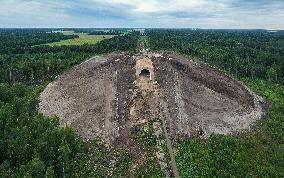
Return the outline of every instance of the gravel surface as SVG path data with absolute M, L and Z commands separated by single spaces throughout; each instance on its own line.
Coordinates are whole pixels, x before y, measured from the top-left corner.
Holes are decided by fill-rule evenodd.
M 136 72 L 135 65 L 137 60 L 143 58 L 151 58 L 154 68 L 154 81 L 158 95 L 155 107 L 159 107 L 157 117 L 164 117 L 165 123 L 171 139 L 181 136 L 195 136 L 207 138 L 211 133 L 226 134 L 231 134 L 237 132 L 242 129 L 249 129 L 253 123 L 264 115 L 264 100 L 251 91 L 241 83 L 206 65 L 195 62 L 192 59 L 177 55 L 171 52 L 149 52 L 144 54 L 120 53 L 114 53 L 95 57 L 76 66 L 62 75 L 55 81 L 49 84 L 41 94 L 40 99 L 40 111 L 45 115 L 49 116 L 56 115 L 60 118 L 60 122 L 62 126 L 68 125 L 74 128 L 80 137 L 88 140 L 97 137 L 101 137 L 106 143 L 111 145 L 121 137 L 121 130 L 126 129 L 125 126 L 130 117 L 133 93 L 137 87 L 136 82 Z

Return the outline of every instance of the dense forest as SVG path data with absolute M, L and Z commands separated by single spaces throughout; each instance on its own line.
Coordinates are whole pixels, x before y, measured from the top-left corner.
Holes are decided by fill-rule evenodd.
M 196 59 L 217 67 L 223 71 L 242 81 L 259 94 L 265 97 L 268 105 L 267 118 L 258 122 L 251 131 L 228 136 L 218 135 L 213 135 L 205 141 L 199 138 L 180 138 L 175 145 L 177 149 L 176 158 L 181 177 L 284 177 L 284 70 L 284 32 L 271 33 L 266 31 L 244 31 L 174 30 L 152 29 L 146 30 L 144 36 L 137 32 L 125 32 L 129 29 L 111 31 L 120 34 L 110 39 L 106 39 L 94 45 L 68 46 L 56 46 L 52 47 L 44 44 L 79 37 L 75 35 L 64 35 L 58 31 L 65 29 L 0 29 L 0 165 L 0 177 L 126 177 L 125 173 L 127 169 L 130 158 L 126 151 L 110 176 L 109 159 L 110 155 L 107 149 L 101 144 L 99 140 L 85 141 L 79 138 L 71 128 L 59 126 L 58 118 L 47 118 L 38 113 L 38 96 L 48 83 L 54 80 L 58 75 L 94 55 L 116 51 L 135 51 L 141 48 L 141 43 L 151 50 L 168 50 L 191 56 Z M 140 170 L 136 177 L 142 177 L 143 173 L 158 176 L 156 168 L 149 163 L 149 167 Z M 102 33 L 87 29 L 77 29 L 77 32 L 92 33 Z
M 72 39 L 78 37 L 77 35 L 64 35 L 61 33 L 56 33 L 36 32 L 1 32 L 0 35 L 0 40 L 1 38 L 0 45 L 0 54 L 9 54 L 22 53 L 26 52 L 26 50 L 33 46 L 47 43 L 52 42 L 68 39 Z
M 216 66 L 221 69 L 228 72 L 236 77 L 244 77 L 268 79 L 277 81 L 283 79 L 284 75 L 284 62 L 283 58 L 284 54 L 284 33 L 282 32 L 271 33 L 267 31 L 235 31 L 213 30 L 147 30 L 146 34 L 149 38 L 150 49 L 155 50 L 169 50 L 179 52 L 179 53 L 196 57 L 206 63 Z

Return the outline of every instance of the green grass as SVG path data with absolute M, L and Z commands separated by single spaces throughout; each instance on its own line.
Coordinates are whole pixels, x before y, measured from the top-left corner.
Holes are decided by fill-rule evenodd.
M 259 94 L 265 97 L 270 104 L 268 111 L 268 118 L 255 124 L 255 131 L 243 133 L 239 135 L 223 136 L 225 135 L 213 135 L 207 140 L 188 138 L 180 139 L 177 144 L 178 146 L 178 152 L 176 157 L 181 177 L 284 177 L 284 86 L 270 81 L 244 79 L 243 81 L 251 88 Z
M 159 165 L 158 161 L 153 157 L 149 158 L 148 159 L 148 160 L 136 170 L 135 169 L 134 178 L 160 178 L 164 177 Z
M 140 50 L 146 49 L 145 50 L 150 48 L 149 41 L 147 36 L 140 36 L 139 41 L 138 39 L 138 44 L 140 45 L 138 45 Z
M 157 141 L 157 139 L 155 135 L 154 134 L 153 123 L 151 122 L 149 122 L 146 129 L 140 126 L 140 130 L 136 133 L 134 134 L 135 139 L 137 140 L 139 144 L 147 146 L 148 149 L 154 152 L 155 152 Z
M 121 155 L 120 160 L 117 161 L 119 162 L 115 169 L 113 174 L 112 177 L 127 177 L 128 171 L 128 169 L 131 163 L 132 159 L 131 154 L 127 151 L 126 151 Z
M 115 35 L 90 35 L 83 33 L 82 33 L 64 32 L 65 35 L 70 35 L 74 34 L 79 36 L 79 38 L 64 40 L 59 41 L 59 42 L 48 43 L 47 45 L 52 46 L 60 46 L 67 45 L 65 46 L 72 45 L 78 45 L 91 44 L 95 44 L 105 39 L 109 39 L 113 37 Z

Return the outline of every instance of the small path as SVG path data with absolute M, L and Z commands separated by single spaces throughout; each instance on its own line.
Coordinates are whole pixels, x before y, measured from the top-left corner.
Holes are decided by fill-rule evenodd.
M 171 141 L 168 134 L 166 127 L 166 123 L 163 117 L 160 117 L 162 122 L 161 130 L 162 129 L 165 135 L 165 139 L 168 150 L 170 157 L 170 163 L 167 164 L 170 166 L 175 178 L 180 178 L 179 172 L 177 166 L 175 158 L 174 150 L 172 146 Z M 149 49 L 149 44 L 148 37 L 141 34 L 138 40 L 138 50 L 140 50 L 142 52 Z M 146 89 L 147 88 L 154 88 L 154 90 L 153 92 L 155 96 L 152 99 L 159 101 L 159 95 L 158 91 L 160 91 L 155 87 L 154 87 L 147 85 Z M 158 113 L 156 113 L 154 108 L 152 108 L 152 112 L 150 111 L 155 118 L 155 114 L 157 118 L 160 114 L 159 112 L 163 112 L 160 110 L 161 104 L 160 106 L 158 102 L 156 106 L 153 106 L 157 109 L 158 109 Z M 169 176 L 166 170 L 164 169 L 167 167 L 166 165 L 162 166 L 160 162 L 161 167 L 164 171 L 164 173 L 166 173 L 166 177 L 168 177 Z M 164 153 L 163 153 L 161 158 L 164 162 L 165 160 Z M 161 145 L 156 145 L 158 146 L 158 150 L 161 151 Z M 150 103 L 155 103 L 155 101 L 151 101 Z M 150 85 L 153 85 L 152 81 Z
M 180 178 L 179 172 L 177 166 L 174 154 L 174 151 L 172 147 L 171 142 L 170 140 L 167 132 L 165 120 L 162 118 L 161 117 L 162 122 L 162 126 L 165 134 L 166 142 L 167 146 L 169 151 L 171 164 L 172 170 L 174 174 L 174 177 L 176 178 Z
M 148 37 L 143 35 L 143 37 L 141 34 L 138 40 L 138 47 L 139 51 L 144 51 L 149 49 L 149 44 Z

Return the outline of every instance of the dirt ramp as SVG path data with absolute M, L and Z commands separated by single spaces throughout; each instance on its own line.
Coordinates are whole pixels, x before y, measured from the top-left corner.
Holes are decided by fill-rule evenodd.
M 165 115 L 168 127 L 173 137 L 180 135 L 185 135 L 207 137 L 212 133 L 229 134 L 236 132 L 241 129 L 248 129 L 252 123 L 263 116 L 264 112 L 262 106 L 264 102 L 263 99 L 252 92 L 243 84 L 229 77 L 217 70 L 212 68 L 207 65 L 195 62 L 190 59 L 171 53 L 163 53 L 162 55 L 153 57 L 154 64 L 156 68 L 156 79 L 163 97 L 162 102 L 166 103 L 165 112 L 169 113 Z
M 66 125 L 73 127 L 82 138 L 89 139 L 96 137 L 100 137 L 108 143 L 111 143 L 119 134 L 118 129 L 126 116 L 127 111 L 124 110 L 126 104 L 129 97 L 129 90 L 135 78 L 135 70 L 133 69 L 136 62 L 126 56 L 128 54 L 112 54 L 105 56 L 97 56 L 75 67 L 59 77 L 56 81 L 49 84 L 40 97 L 40 110 L 43 114 L 48 116 L 55 115 L 59 116 L 61 125 L 65 126 Z
M 139 86 L 139 81 L 137 85 L 137 77 L 142 77 L 144 87 L 145 80 L 149 76 L 149 81 L 153 82 L 154 89 L 148 90 L 155 93 L 155 104 L 148 103 L 155 116 L 150 116 L 156 118 L 163 117 L 171 138 L 181 135 L 207 137 L 213 133 L 230 134 L 242 129 L 248 129 L 253 122 L 261 118 L 264 112 L 262 107 L 263 99 L 252 92 L 245 86 L 241 83 L 204 64 L 200 64 L 182 56 L 167 52 L 155 53 L 149 53 L 140 54 L 122 53 L 115 53 L 107 55 L 95 57 L 75 67 L 59 77 L 56 81 L 48 85 L 40 97 L 40 111 L 45 115 L 59 115 L 61 125 L 68 125 L 75 128 L 78 134 L 85 139 L 90 139 L 96 137 L 100 137 L 110 144 L 121 137 L 122 130 L 126 128 L 126 124 L 132 118 L 131 113 L 133 113 L 133 97 Z M 134 122 L 140 122 L 139 117 L 144 120 L 153 119 L 143 115 L 138 115 Z M 138 111 L 135 113 L 143 113 L 143 111 Z M 137 63 L 138 59 L 142 61 Z

